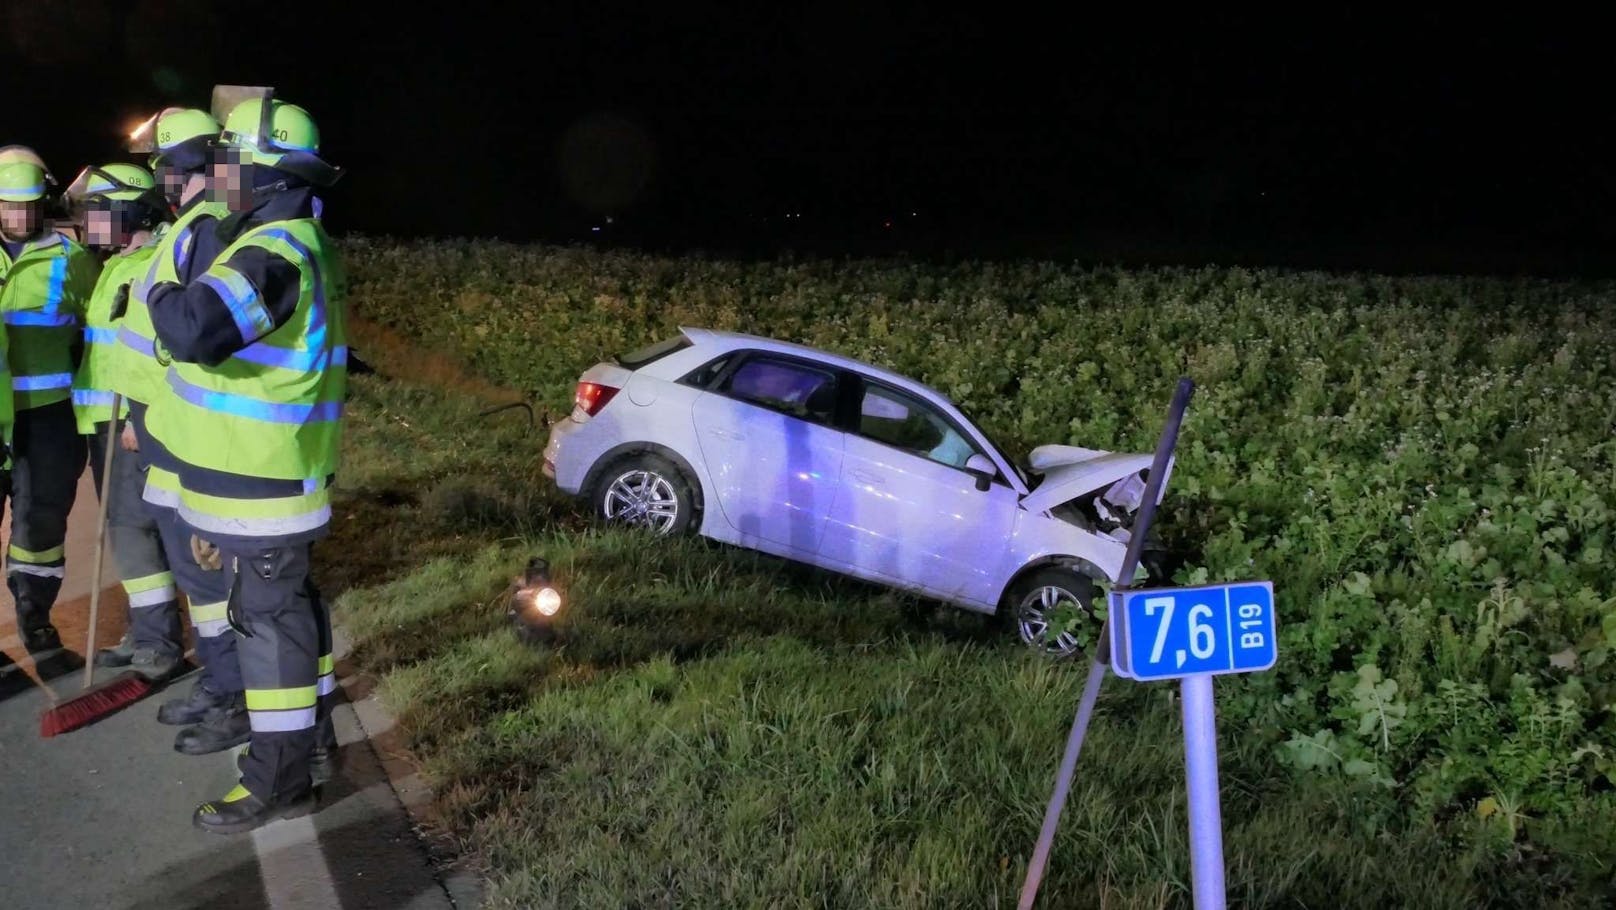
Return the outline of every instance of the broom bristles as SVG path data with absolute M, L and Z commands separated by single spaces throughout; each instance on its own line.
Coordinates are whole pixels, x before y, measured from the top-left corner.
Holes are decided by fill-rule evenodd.
M 41 719 L 41 736 L 47 738 L 83 727 L 113 713 L 142 698 L 152 690 L 155 684 L 138 673 L 128 671 L 79 695 L 64 701 L 45 712 Z

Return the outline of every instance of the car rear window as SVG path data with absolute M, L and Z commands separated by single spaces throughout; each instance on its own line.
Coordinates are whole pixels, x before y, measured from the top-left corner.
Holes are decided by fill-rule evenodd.
M 692 342 L 685 336 L 681 334 L 616 357 L 615 362 L 620 366 L 630 370 L 641 368 L 674 352 L 689 347 Z

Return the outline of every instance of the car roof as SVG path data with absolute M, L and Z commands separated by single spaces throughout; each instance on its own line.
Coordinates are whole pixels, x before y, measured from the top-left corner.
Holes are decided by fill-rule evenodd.
M 681 326 L 679 330 L 694 344 L 721 346 L 725 350 L 751 348 L 801 356 L 845 369 L 861 372 L 902 389 L 931 398 L 958 410 L 951 399 L 934 388 L 887 369 L 820 349 L 785 341 L 738 332 Z

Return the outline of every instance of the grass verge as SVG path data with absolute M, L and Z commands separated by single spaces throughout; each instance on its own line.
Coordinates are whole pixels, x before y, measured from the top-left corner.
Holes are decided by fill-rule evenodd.
M 378 374 L 355 378 L 336 537 L 321 546 L 323 574 L 362 665 L 374 671 L 437 795 L 441 822 L 488 874 L 490 907 L 1013 907 L 1086 668 L 1040 660 L 997 635 L 979 618 L 703 541 L 663 542 L 591 529 L 576 505 L 557 496 L 537 468 L 544 434 L 519 411 L 478 416 L 504 393 L 433 369 L 405 345 L 360 347 Z M 1600 803 L 1516 838 L 1509 809 L 1407 826 L 1392 794 L 1368 781 L 1301 775 L 1276 763 L 1269 738 L 1228 725 L 1220 732 L 1230 904 L 1253 907 L 1610 906 L 1614 816 Z M 1041 906 L 1173 907 L 1190 905 L 1180 729 L 1171 688 L 1109 681 L 1085 751 L 1043 889 Z M 520 644 L 503 619 L 502 590 L 533 552 L 550 558 L 569 602 L 559 641 L 546 647 Z

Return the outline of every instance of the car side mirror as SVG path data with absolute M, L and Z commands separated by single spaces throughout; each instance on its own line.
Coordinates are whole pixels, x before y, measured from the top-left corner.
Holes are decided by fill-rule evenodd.
M 991 460 L 982 454 L 972 454 L 964 466 L 966 471 L 973 475 L 976 480 L 976 490 L 985 492 L 989 489 L 993 480 L 997 475 L 997 469 Z

